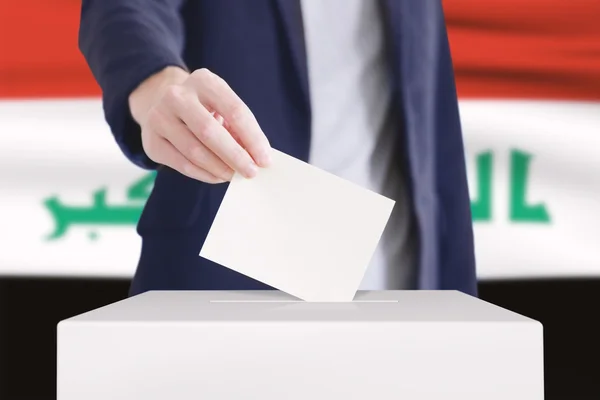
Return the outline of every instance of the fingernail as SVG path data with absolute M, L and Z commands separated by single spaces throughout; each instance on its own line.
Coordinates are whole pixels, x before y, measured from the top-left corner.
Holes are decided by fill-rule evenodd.
M 246 178 L 252 178 L 256 176 L 258 172 L 258 167 L 254 164 L 250 164 L 246 169 L 245 174 Z

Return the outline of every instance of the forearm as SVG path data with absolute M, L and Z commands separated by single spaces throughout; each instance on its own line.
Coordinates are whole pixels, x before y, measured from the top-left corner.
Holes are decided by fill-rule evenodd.
M 157 73 L 152 75 L 141 83 L 137 88 L 133 90 L 128 99 L 129 106 L 131 114 L 134 120 L 139 124 L 143 122 L 148 111 L 164 93 L 165 90 L 171 85 L 181 84 L 189 77 L 189 72 L 179 67 L 167 67 Z
M 183 48 L 185 42 L 183 21 L 179 12 L 183 0 L 162 0 L 158 1 L 132 0 L 82 0 L 82 8 L 79 35 L 79 46 L 95 78 L 102 90 L 103 106 L 106 120 L 118 144 L 126 156 L 137 165 L 146 168 L 152 168 L 156 165 L 146 156 L 141 141 L 139 124 L 132 117 L 129 102 L 130 95 L 152 76 L 156 75 L 170 67 L 174 66 L 184 70 L 186 66 L 182 58 Z M 137 117 L 143 116 L 144 102 L 134 102 Z

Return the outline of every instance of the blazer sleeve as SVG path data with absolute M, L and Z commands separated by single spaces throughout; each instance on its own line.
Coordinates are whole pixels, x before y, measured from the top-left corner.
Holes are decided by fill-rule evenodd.
M 177 66 L 187 69 L 182 58 L 184 43 L 184 28 L 180 13 L 183 0 L 82 0 L 79 34 L 79 48 L 101 89 L 105 118 L 119 146 L 128 159 L 140 167 L 147 169 L 154 169 L 157 165 L 145 155 L 141 141 L 141 129 L 131 116 L 128 104 L 128 96 L 140 83 L 153 74 L 168 66 Z
M 477 296 L 477 285 L 473 227 L 467 178 L 465 155 L 454 74 L 446 26 L 442 18 L 441 33 L 436 95 L 437 131 L 436 150 L 437 188 L 441 211 L 440 235 L 439 240 L 440 272 L 444 289 L 459 290 L 473 296 Z

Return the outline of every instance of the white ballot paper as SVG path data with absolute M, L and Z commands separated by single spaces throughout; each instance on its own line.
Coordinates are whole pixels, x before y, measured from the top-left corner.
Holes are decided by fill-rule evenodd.
M 247 179 L 238 174 L 234 175 L 203 246 L 199 255 L 303 300 L 325 302 L 352 301 L 396 202 L 273 149 L 271 166 L 260 170 L 255 178 Z

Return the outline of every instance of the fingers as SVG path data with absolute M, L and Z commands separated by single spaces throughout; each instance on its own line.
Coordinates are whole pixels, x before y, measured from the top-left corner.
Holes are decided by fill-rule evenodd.
M 184 157 L 182 153 L 173 146 L 170 142 L 163 138 L 157 137 L 158 143 L 155 145 L 161 149 L 155 153 L 159 154 L 154 161 L 167 166 L 182 173 L 190 178 L 213 184 L 222 183 L 226 180 L 215 176 L 209 172 L 199 167 Z
M 196 138 L 196 137 L 187 127 L 182 121 L 175 120 L 170 123 L 168 128 L 163 130 L 165 138 L 189 161 L 198 167 L 210 173 L 214 176 L 226 181 L 230 181 L 233 175 L 234 171 L 215 154 Z
M 231 180 L 235 170 L 247 178 L 253 178 L 258 172 L 258 166 L 265 167 L 270 164 L 271 147 L 252 112 L 234 92 L 224 80 L 205 69 L 194 72 L 184 83 L 175 83 L 162 90 L 159 102 L 145 114 L 142 124 L 142 143 L 145 151 L 149 157 L 158 163 L 166 165 L 192 178 L 211 183 L 218 183 Z
M 270 152 L 271 148 L 269 142 L 251 111 L 225 81 L 218 76 L 205 69 L 201 69 L 194 72 L 190 77 L 191 82 L 194 86 L 200 102 L 207 108 L 214 111 L 223 118 L 230 132 L 237 137 L 241 146 L 250 156 L 257 165 L 264 167 L 269 166 L 271 161 Z M 231 149 L 234 145 L 228 142 L 223 144 Z M 245 158 L 237 153 L 236 157 Z M 234 140 L 234 142 L 239 146 L 238 142 Z
M 187 127 L 202 144 L 233 170 L 239 172 L 249 179 L 257 175 L 258 169 L 252 158 L 248 153 L 201 103 L 196 97 L 189 94 L 185 100 L 177 103 L 171 103 L 177 108 L 176 112 Z

